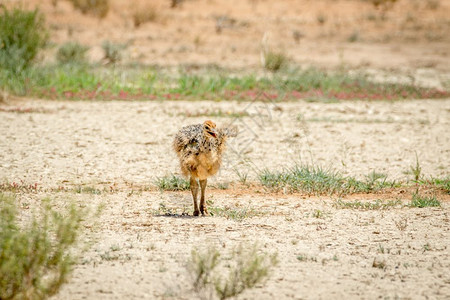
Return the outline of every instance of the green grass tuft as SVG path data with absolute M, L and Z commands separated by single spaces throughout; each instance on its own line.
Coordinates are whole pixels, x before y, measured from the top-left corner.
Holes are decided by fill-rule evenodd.
M 241 221 L 247 218 L 251 218 L 253 217 L 266 215 L 268 213 L 261 211 L 257 210 L 253 208 L 242 208 L 234 207 L 234 208 L 226 206 L 224 207 L 220 207 L 210 206 L 209 208 L 208 206 L 208 211 L 211 216 L 224 217 L 227 219 L 229 219 L 237 221 Z
M 358 200 L 352 201 L 347 201 L 340 199 L 339 199 L 333 204 L 336 208 L 347 209 L 372 210 L 384 210 L 402 206 L 402 202 L 399 200 L 393 200 L 383 201 L 379 199 L 378 199 L 374 201 L 362 201 Z
M 417 191 L 412 195 L 412 199 L 409 205 L 411 207 L 423 208 L 426 207 L 440 207 L 441 205 L 440 201 L 435 197 L 437 196 L 425 196 L 419 195 L 418 191 Z
M 156 184 L 159 189 L 163 191 L 176 191 L 189 190 L 190 188 L 190 182 L 185 179 L 181 177 L 176 176 L 172 174 L 172 175 L 157 178 L 156 180 Z
M 374 172 L 370 173 L 363 182 L 352 177 L 346 177 L 337 171 L 330 169 L 326 169 L 319 166 L 301 165 L 297 165 L 292 168 L 286 170 L 282 172 L 273 172 L 266 169 L 259 175 L 259 179 L 262 185 L 274 190 L 278 190 L 283 189 L 288 192 L 304 192 L 308 194 L 335 194 L 358 193 L 356 192 L 366 193 L 382 189 L 383 188 L 396 186 L 396 183 L 388 181 L 386 175 Z

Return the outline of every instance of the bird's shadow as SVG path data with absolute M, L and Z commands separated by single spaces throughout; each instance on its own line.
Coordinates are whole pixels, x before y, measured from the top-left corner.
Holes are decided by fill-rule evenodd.
M 188 215 L 190 214 L 184 213 L 179 214 L 177 213 L 167 213 L 163 214 L 158 214 L 153 216 L 157 217 L 161 217 L 174 218 L 191 219 L 198 218 L 198 216 Z

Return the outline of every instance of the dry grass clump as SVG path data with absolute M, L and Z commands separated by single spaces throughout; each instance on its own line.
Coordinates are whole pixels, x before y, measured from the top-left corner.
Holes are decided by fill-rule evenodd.
M 150 22 L 154 22 L 160 17 L 159 8 L 154 4 L 143 1 L 144 2 L 140 2 L 132 8 L 132 12 L 131 14 L 134 26 L 137 28 L 138 27 L 145 23 Z
M 84 14 L 90 14 L 95 16 L 99 18 L 105 18 L 110 8 L 109 4 L 109 0 L 68 0 L 73 4 L 74 8 L 78 9 L 79 10 Z
M 89 49 L 88 47 L 80 44 L 81 43 L 75 42 L 67 42 L 62 45 L 61 45 L 56 54 L 56 58 L 58 62 L 58 63 L 62 64 L 75 63 L 79 64 L 87 62 L 86 53 Z
M 284 66 L 286 65 L 288 60 L 286 55 L 282 52 L 279 52 L 269 51 L 265 53 L 264 54 L 264 67 L 265 69 L 270 71 L 275 72 L 279 70 Z

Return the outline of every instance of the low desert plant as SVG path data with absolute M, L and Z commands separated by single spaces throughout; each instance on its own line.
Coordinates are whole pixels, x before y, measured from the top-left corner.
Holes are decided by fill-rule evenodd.
M 358 200 L 350 201 L 352 200 L 347 201 L 345 200 L 339 199 L 333 204 L 336 208 L 344 209 L 348 209 L 371 210 L 385 210 L 397 207 L 400 207 L 403 203 L 399 200 L 389 200 L 385 201 L 378 199 L 374 201 L 362 201 Z
M 209 247 L 206 251 L 202 252 L 196 249 L 191 251 L 191 257 L 187 265 L 188 272 L 192 275 L 193 282 L 193 286 L 195 291 L 199 291 L 203 288 L 212 283 L 213 273 L 216 268 L 220 262 L 220 253 L 215 247 Z
M 347 41 L 351 43 L 356 42 L 360 40 L 360 35 L 359 31 L 356 30 L 352 32 L 347 39 Z
M 426 3 L 426 7 L 429 9 L 434 10 L 438 9 L 441 5 L 440 0 L 427 0 Z
M 189 190 L 190 188 L 190 182 L 185 179 L 181 177 L 176 176 L 172 174 L 172 175 L 160 177 L 159 176 L 156 180 L 156 184 L 159 189 L 164 191 L 174 191 Z
M 426 207 L 437 207 L 441 206 L 441 202 L 437 199 L 435 195 L 431 196 L 428 196 L 420 195 L 418 191 L 417 190 L 412 194 L 412 199 L 409 205 L 411 207 L 423 208 Z
M 65 212 L 59 212 L 52 208 L 49 199 L 44 200 L 42 209 L 37 213 L 33 214 L 28 222 L 18 221 L 18 211 L 15 198 L 0 193 L 0 299 L 42 299 L 57 293 L 70 271 L 75 259 L 71 251 L 80 233 L 80 224 L 84 213 L 73 204 Z
M 280 172 L 274 172 L 266 169 L 258 175 L 261 184 L 271 189 L 278 190 L 283 189 L 288 192 L 305 192 L 309 194 L 341 194 L 361 192 L 366 193 L 382 189 L 383 188 L 397 186 L 396 182 L 386 181 L 386 175 L 379 173 L 373 172 L 366 176 L 365 180 L 358 180 L 352 177 L 345 177 L 339 172 L 335 170 L 312 165 L 297 165 Z
M 247 184 L 248 175 L 248 171 L 244 171 L 242 172 L 238 170 L 240 169 L 236 168 L 233 168 L 234 173 L 235 172 L 239 179 L 239 182 L 245 185 L 246 184 Z
M 187 265 L 188 272 L 192 275 L 194 289 L 198 292 L 207 292 L 213 290 L 219 299 L 225 299 L 237 296 L 247 289 L 253 288 L 257 284 L 264 281 L 270 274 L 272 268 L 278 263 L 276 254 L 271 255 L 261 252 L 257 244 L 249 245 L 245 245 L 241 244 L 230 253 L 227 258 L 222 258 L 222 254 L 214 247 L 210 247 L 206 251 L 202 252 L 196 249 L 192 250 L 190 259 Z
M 86 46 L 82 45 L 77 42 L 68 42 L 62 45 L 61 45 L 57 52 L 56 57 L 58 62 L 62 64 L 66 64 L 70 63 L 81 64 L 86 63 L 86 52 L 90 49 Z
M 102 42 L 102 46 L 104 53 L 104 58 L 108 64 L 109 63 L 114 64 L 118 62 L 122 59 L 122 53 L 121 53 L 126 47 L 126 45 L 121 44 L 117 44 L 107 41 Z
M 74 190 L 75 193 L 84 194 L 92 194 L 99 195 L 103 192 L 99 189 L 91 186 L 82 187 L 84 186 L 77 186 Z
M 183 2 L 183 0 L 170 0 L 171 4 L 170 7 L 173 8 L 177 7 L 177 6 Z
M 270 71 L 275 72 L 279 70 L 284 66 L 286 65 L 288 60 L 286 55 L 282 52 L 277 52 L 270 50 L 268 51 L 263 53 L 264 57 L 263 58 L 263 64 L 265 69 Z
M 37 9 L 33 11 L 26 11 L 18 8 L 8 9 L 0 4 L 0 69 L 5 69 L 17 74 L 29 66 L 35 58 L 39 50 L 44 47 L 48 39 L 48 34 L 45 25 L 44 17 Z
M 431 180 L 432 184 L 437 186 L 440 188 L 445 192 L 450 195 L 450 176 L 448 176 L 444 178 L 432 178 Z
M 241 221 L 247 218 L 249 218 L 257 216 L 262 216 L 267 214 L 267 212 L 258 210 L 248 207 L 249 208 L 232 207 L 228 206 L 222 207 L 210 206 L 208 209 L 210 215 L 213 216 L 220 217 L 224 217 L 227 219 L 229 219 L 237 221 Z
M 70 0 L 75 8 L 79 10 L 84 14 L 90 14 L 95 16 L 99 18 L 104 18 L 107 14 L 109 10 L 109 0 Z
M 376 258 L 375 257 L 372 263 L 372 267 L 375 268 L 381 269 L 384 270 L 386 269 L 386 264 L 385 260 L 381 260 Z
M 416 161 L 415 166 L 410 166 L 410 173 L 414 176 L 414 180 L 417 181 L 419 181 L 421 177 L 421 174 L 422 168 L 421 168 L 417 153 L 416 154 Z
M 152 22 L 156 21 L 159 15 L 158 8 L 153 4 L 140 4 L 135 7 L 132 13 L 132 17 L 133 21 L 135 27 L 138 27 L 143 24 L 148 22 Z

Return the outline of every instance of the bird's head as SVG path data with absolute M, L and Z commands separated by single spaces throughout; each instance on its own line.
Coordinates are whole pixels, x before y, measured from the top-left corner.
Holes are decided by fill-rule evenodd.
M 203 123 L 203 132 L 206 137 L 211 138 L 217 138 L 216 124 L 213 122 L 209 120 L 208 120 Z

